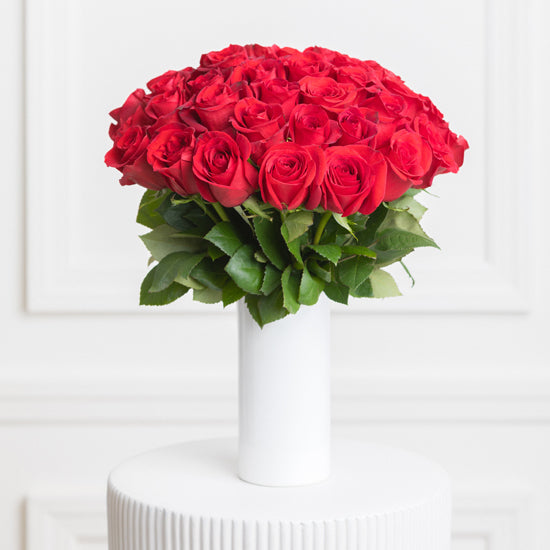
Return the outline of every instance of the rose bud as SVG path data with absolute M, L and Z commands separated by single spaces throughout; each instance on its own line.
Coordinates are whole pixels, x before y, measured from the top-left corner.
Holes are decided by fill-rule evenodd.
M 367 215 L 373 212 L 380 204 L 384 197 L 386 182 L 387 167 L 383 155 L 364 145 L 332 146 L 325 151 L 326 159 L 326 170 L 322 185 L 323 195 L 322 204 L 325 209 L 348 216 L 356 212 Z
M 156 136 L 148 146 L 147 159 L 152 168 L 168 178 L 170 189 L 183 196 L 199 193 L 196 184 L 192 171 L 192 157 L 195 144 L 195 130 L 182 124 L 172 123 L 161 128 Z
M 294 209 L 303 204 L 309 209 L 315 208 L 319 205 L 320 197 L 320 184 L 323 176 L 325 161 L 322 150 L 317 147 L 306 147 L 289 142 L 271 146 L 265 155 L 260 169 L 259 184 L 263 200 L 280 210 L 289 209 Z
M 341 134 L 336 121 L 330 120 L 326 110 L 317 105 L 307 104 L 300 104 L 295 107 L 291 114 L 289 121 L 289 133 L 292 141 L 300 145 L 320 145 L 331 144 L 337 141 Z
M 235 140 L 225 132 L 212 131 L 204 133 L 197 141 L 193 157 L 193 172 L 195 176 L 198 190 L 204 199 L 211 202 L 219 202 L 226 207 L 232 207 L 242 204 L 252 193 L 257 187 L 258 172 L 248 161 L 250 154 L 250 144 L 244 136 L 237 135 Z

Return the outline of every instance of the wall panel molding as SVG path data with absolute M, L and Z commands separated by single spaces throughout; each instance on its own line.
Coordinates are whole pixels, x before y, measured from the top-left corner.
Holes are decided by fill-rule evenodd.
M 0 380 L 0 424 L 51 423 L 67 424 L 76 423 L 161 423 L 202 423 L 225 424 L 237 422 L 237 382 L 235 378 L 221 377 L 139 375 L 123 378 L 97 375 L 73 377 L 25 377 L 3 376 Z M 550 422 L 550 377 L 544 374 L 515 376 L 502 376 L 498 378 L 481 377 L 449 376 L 443 379 L 419 375 L 413 377 L 404 374 L 393 376 L 340 376 L 333 379 L 333 419 L 336 424 L 348 425 L 375 422 L 526 422 Z

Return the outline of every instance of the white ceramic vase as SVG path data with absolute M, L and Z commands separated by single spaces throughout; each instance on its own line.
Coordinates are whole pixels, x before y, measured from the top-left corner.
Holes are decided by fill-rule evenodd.
M 313 484 L 327 479 L 330 472 L 330 307 L 328 299 L 323 296 L 315 306 L 302 306 L 297 314 L 259 328 L 250 315 L 243 300 L 239 304 L 239 477 L 248 482 L 260 485 L 281 487 Z

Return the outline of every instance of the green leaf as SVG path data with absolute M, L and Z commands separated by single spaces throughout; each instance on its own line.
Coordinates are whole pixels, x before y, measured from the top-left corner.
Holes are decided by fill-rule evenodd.
M 188 277 L 193 269 L 203 258 L 205 254 L 196 254 L 183 251 L 172 253 L 164 257 L 155 268 L 155 274 L 149 289 L 150 292 L 159 292 L 165 289 L 175 281 L 176 277 L 180 277 L 184 278 Z
M 267 323 L 276 321 L 288 315 L 288 311 L 283 306 L 283 299 L 282 290 L 279 288 L 268 296 L 263 296 L 247 295 L 245 299 L 249 312 L 253 318 L 262 329 Z
M 322 280 L 327 283 L 332 281 L 332 274 L 328 263 L 326 266 L 328 267 L 324 267 L 318 263 L 316 259 L 310 257 L 307 262 L 308 267 L 311 272 Z
M 349 288 L 346 286 L 337 282 L 332 282 L 326 284 L 324 288 L 324 292 L 327 296 L 327 297 L 335 302 L 340 303 L 347 305 L 348 303 L 349 292 Z
M 256 217 L 253 221 L 256 236 L 262 250 L 267 257 L 278 269 L 283 270 L 285 266 L 289 263 L 289 256 L 283 239 L 281 233 L 281 224 L 275 219 L 271 221 L 267 219 Z
M 349 245 L 343 247 L 342 250 L 345 255 L 355 255 L 368 257 L 374 259 L 377 257 L 376 252 L 373 251 L 366 247 L 358 245 Z
M 401 293 L 394 279 L 390 274 L 380 269 L 375 269 L 372 273 L 369 278 L 372 285 L 372 296 L 375 298 L 382 298 L 387 297 L 400 296 Z
M 207 304 L 213 304 L 222 301 L 222 291 L 218 289 L 208 288 L 200 289 L 193 289 L 193 300 Z
M 281 279 L 281 283 L 284 301 L 283 304 L 288 311 L 293 314 L 299 310 L 300 306 L 299 300 L 300 279 L 299 274 L 293 270 L 291 266 L 287 266 L 283 272 Z
M 398 199 L 389 203 L 388 206 L 391 209 L 398 209 L 404 210 L 408 212 L 419 222 L 427 210 L 427 208 L 415 200 L 413 196 L 405 194 Z
M 231 304 L 237 301 L 246 295 L 246 292 L 239 287 L 232 279 L 229 279 L 223 287 L 222 292 L 222 296 L 223 306 L 226 307 Z
M 205 249 L 203 239 L 192 237 L 188 237 L 183 235 L 177 230 L 168 225 L 164 224 L 156 227 L 150 232 L 140 237 L 152 256 L 156 261 L 160 261 L 169 254 L 180 251 L 191 252 L 195 253 Z
M 272 265 L 268 263 L 265 267 L 264 279 L 262 284 L 261 291 L 264 295 L 269 295 L 280 285 L 281 281 L 281 272 Z
M 322 292 L 325 285 L 323 281 L 311 275 L 308 270 L 304 267 L 300 284 L 299 295 L 299 303 L 306 305 L 314 305 L 318 300 L 320 293 Z
M 158 306 L 165 305 L 174 301 L 185 294 L 190 289 L 175 282 L 171 284 L 166 288 L 159 292 L 149 292 L 156 273 L 158 266 L 155 266 L 145 277 L 142 283 L 140 291 L 140 305 Z
M 347 217 L 343 217 L 341 214 L 333 212 L 333 218 L 336 222 L 353 236 L 356 237 Z
M 263 323 L 260 314 L 258 303 L 260 296 L 248 294 L 245 298 L 245 302 L 247 306 L 249 312 L 252 317 L 261 328 L 263 328 Z
M 284 228 L 283 236 L 288 244 L 293 241 L 305 233 L 313 223 L 314 217 L 313 212 L 309 211 L 299 211 L 297 212 L 293 212 L 287 215 L 282 225 L 282 229 Z
M 260 296 L 258 302 L 258 308 L 261 320 L 263 325 L 279 320 L 285 317 L 288 313 L 283 304 L 283 293 L 280 287 L 267 296 Z
M 373 297 L 373 290 L 371 282 L 368 277 L 366 280 L 355 288 L 350 291 L 350 294 L 355 297 L 369 297 L 369 298 Z
M 216 260 L 226 255 L 225 254 L 225 253 L 216 246 L 214 245 L 209 245 L 207 251 L 208 255 L 212 260 Z
M 377 250 L 377 258 L 375 262 L 377 267 L 384 267 L 392 264 L 399 261 L 414 250 L 413 248 L 401 250 L 393 250 L 385 251 Z
M 368 278 L 374 267 L 374 262 L 368 258 L 360 256 L 357 256 L 352 258 L 345 260 L 338 264 L 337 271 L 338 280 L 352 290 L 356 289 L 360 285 Z
M 166 200 L 158 207 L 157 211 L 164 219 L 167 224 L 181 231 L 187 232 L 192 231 L 201 236 L 205 234 L 213 224 L 211 219 L 208 217 L 200 206 L 190 198 L 179 200 L 173 198 L 173 196 L 168 196 Z
M 388 250 L 401 249 L 399 250 L 421 247 L 432 247 L 439 248 L 437 244 L 429 237 L 420 235 L 399 229 L 387 229 L 379 234 L 376 244 L 376 248 L 383 251 Z
M 233 225 L 229 222 L 221 222 L 217 224 L 206 234 L 204 238 L 215 245 L 228 255 L 232 256 L 243 244 Z
M 341 256 L 342 250 L 338 245 L 334 244 L 318 244 L 314 245 L 308 245 L 308 247 L 334 264 L 338 264 L 337 263 Z
M 247 292 L 254 294 L 258 294 L 262 285 L 264 272 L 264 265 L 258 262 L 254 258 L 254 250 L 251 245 L 243 245 L 235 252 L 225 267 L 225 271 L 229 274 L 238 286 Z
M 219 290 L 222 290 L 228 278 L 228 277 L 224 270 L 225 260 L 212 261 L 210 258 L 205 258 L 189 273 L 192 277 L 206 287 Z
M 141 224 L 152 229 L 165 223 L 163 218 L 156 210 L 166 198 L 166 193 L 148 189 L 142 196 L 138 210 L 136 221 Z
M 306 244 L 307 240 L 307 235 L 305 234 L 289 242 L 286 237 L 288 235 L 288 231 L 286 227 L 282 225 L 281 229 L 281 233 L 285 239 L 288 249 L 300 267 L 303 267 L 303 261 L 301 252 L 302 246 Z
M 263 203 L 259 202 L 253 194 L 249 197 L 243 202 L 243 206 L 258 216 L 269 220 L 272 218 L 264 211 L 270 207 Z
M 178 276 L 173 280 L 176 282 L 192 289 L 198 289 L 200 290 L 205 288 L 206 287 L 191 277 L 182 277 Z
M 254 257 L 258 262 L 263 263 L 267 263 L 268 261 L 268 259 L 265 255 L 261 250 L 257 250 L 254 254 Z
M 380 205 L 374 212 L 370 214 L 365 225 L 365 229 L 357 233 L 357 241 L 360 246 L 370 246 L 374 242 L 376 233 L 383 222 L 388 212 L 387 208 L 383 205 Z

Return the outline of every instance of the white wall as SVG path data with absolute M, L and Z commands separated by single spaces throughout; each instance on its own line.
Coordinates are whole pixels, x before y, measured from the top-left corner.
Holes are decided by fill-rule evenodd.
M 455 489 L 454 550 L 541 550 L 550 547 L 550 353 L 547 345 L 550 267 L 546 213 L 550 201 L 545 156 L 550 143 L 546 139 L 549 41 L 544 35 L 549 10 L 543 0 L 467 0 L 456 2 L 388 0 L 384 2 L 339 1 L 227 2 L 32 0 L 3 0 L 0 6 L 0 47 L 2 63 L 2 175 L 0 303 L 1 341 L 0 378 L 0 550 L 97 550 L 106 548 L 103 494 L 108 469 L 128 455 L 174 441 L 236 433 L 236 317 L 233 313 L 185 302 L 158 313 L 140 311 L 135 303 L 147 256 L 136 237 L 140 231 L 134 220 L 139 190 L 118 187 L 115 173 L 102 165 L 108 145 L 106 112 L 119 105 L 128 93 L 164 70 L 196 64 L 202 51 L 222 48 L 230 42 L 332 47 L 358 57 L 375 59 L 404 77 L 416 90 L 431 97 L 471 146 L 460 175 L 441 177 L 433 189 L 441 198 L 423 197 L 430 209 L 424 225 L 444 249 L 420 251 L 409 263 L 418 281 L 404 298 L 377 303 L 363 301 L 346 310 L 335 309 L 333 320 L 334 421 L 336 434 L 381 441 L 418 450 L 441 462 L 452 473 Z

